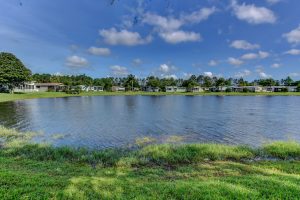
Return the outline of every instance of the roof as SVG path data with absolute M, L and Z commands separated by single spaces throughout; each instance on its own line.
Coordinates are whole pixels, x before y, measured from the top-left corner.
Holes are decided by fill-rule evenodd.
M 61 83 L 35 83 L 36 86 L 63 86 L 63 84 Z

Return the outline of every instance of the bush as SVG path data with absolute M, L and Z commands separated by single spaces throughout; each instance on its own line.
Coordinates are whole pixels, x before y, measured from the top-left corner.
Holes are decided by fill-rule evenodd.
M 69 88 L 65 90 L 67 91 L 64 91 L 68 94 L 80 94 L 82 91 L 80 87 L 74 87 L 76 88 L 70 88 L 72 89 Z
M 225 92 L 232 92 L 232 88 L 226 88 Z
M 287 88 L 283 88 L 282 87 L 281 92 L 288 92 L 288 89 Z
M 250 92 L 251 91 L 247 88 L 243 88 L 243 92 L 246 93 Z

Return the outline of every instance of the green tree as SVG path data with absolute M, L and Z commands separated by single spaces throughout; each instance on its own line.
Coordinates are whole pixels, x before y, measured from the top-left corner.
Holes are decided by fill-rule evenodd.
M 294 83 L 293 79 L 289 76 L 287 78 L 282 80 L 281 82 L 286 86 L 290 86 Z
M 147 78 L 147 82 L 146 85 L 152 87 L 156 88 L 154 87 L 160 87 L 160 83 L 161 85 L 159 78 L 152 76 L 151 76 Z
M 126 89 L 127 90 L 133 90 L 134 87 L 139 87 L 139 84 L 137 79 L 136 79 L 134 75 L 130 74 L 130 76 L 129 74 L 125 80 L 124 78 L 124 86 Z
M 30 70 L 26 68 L 22 62 L 14 55 L 11 53 L 1 52 L 0 55 L 0 85 L 6 85 L 10 91 L 11 92 L 13 92 L 13 89 L 26 81 L 30 80 L 31 72 Z
M 213 79 L 212 78 L 208 76 L 204 76 L 203 81 L 203 86 L 206 87 L 212 87 L 213 85 Z

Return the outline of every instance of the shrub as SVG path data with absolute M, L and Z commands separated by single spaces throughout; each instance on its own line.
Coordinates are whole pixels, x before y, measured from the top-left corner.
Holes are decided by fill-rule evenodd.
M 226 88 L 225 92 L 232 92 L 232 88 Z
M 243 92 L 246 93 L 250 92 L 251 91 L 247 88 L 243 88 Z

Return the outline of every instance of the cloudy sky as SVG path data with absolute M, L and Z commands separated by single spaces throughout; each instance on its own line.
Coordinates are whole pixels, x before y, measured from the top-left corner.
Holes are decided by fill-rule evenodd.
M 200 74 L 230 77 L 243 77 L 248 80 L 271 77 L 279 79 L 289 75 L 296 79 L 300 79 L 300 0 L 190 0 L 186 1 L 178 0 L 165 0 L 157 1 L 143 0 L 117 1 L 112 6 L 109 0 L 91 0 L 87 1 L 75 0 L 0 0 L 0 51 L 12 52 L 18 57 L 35 73 L 85 74 L 95 77 L 118 76 L 125 76 L 132 73 L 140 77 L 152 76 L 185 78 L 192 74 Z

